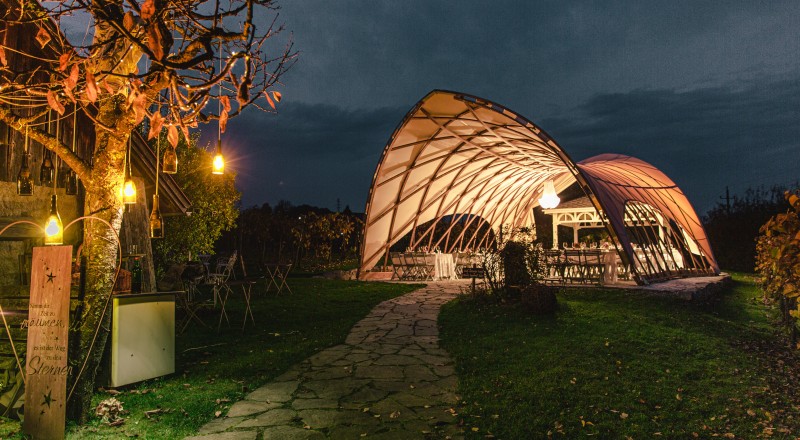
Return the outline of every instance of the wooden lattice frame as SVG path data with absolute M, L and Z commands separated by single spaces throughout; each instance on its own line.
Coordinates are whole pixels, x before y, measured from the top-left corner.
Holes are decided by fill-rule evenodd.
M 602 219 L 625 263 L 633 262 L 634 255 L 630 240 L 644 237 L 631 237 L 625 230 L 625 215 L 646 215 L 641 210 L 626 214 L 626 202 L 635 201 L 652 206 L 654 210 L 676 224 L 701 250 L 694 273 L 717 273 L 718 268 L 701 225 L 693 209 L 675 184 L 651 165 L 628 156 L 602 155 L 576 164 L 552 138 L 528 120 L 497 104 L 469 95 L 445 91 L 433 91 L 413 107 L 391 136 L 376 170 L 368 199 L 360 265 L 361 272 L 371 269 L 382 259 L 388 259 L 390 247 L 407 234 L 411 234 L 411 247 L 444 245 L 444 251 L 451 252 L 457 248 L 487 246 L 497 230 L 504 226 L 514 229 L 533 225 L 533 208 L 537 206 L 544 182 L 552 179 L 558 192 L 577 182 L 584 191 L 597 211 L 604 211 Z M 638 266 L 637 279 L 643 283 L 677 275 L 655 263 Z M 439 221 L 448 217 L 452 224 L 436 242 L 433 235 Z M 462 232 L 451 240 L 450 233 L 455 223 L 464 219 L 466 223 Z M 471 237 L 464 237 L 469 225 L 485 223 L 489 228 L 475 228 Z M 417 226 L 432 222 L 419 234 Z

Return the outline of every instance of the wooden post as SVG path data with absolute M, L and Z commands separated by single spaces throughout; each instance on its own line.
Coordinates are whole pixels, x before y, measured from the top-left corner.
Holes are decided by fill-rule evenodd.
M 34 439 L 64 439 L 66 404 L 66 381 L 68 372 L 67 357 L 72 246 L 34 247 L 31 272 L 29 316 L 20 326 L 28 329 L 26 368 L 24 432 Z

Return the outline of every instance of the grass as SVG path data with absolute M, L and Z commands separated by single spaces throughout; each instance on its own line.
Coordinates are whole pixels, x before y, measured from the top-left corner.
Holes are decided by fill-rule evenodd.
M 554 316 L 534 316 L 508 305 L 489 305 L 463 299 L 446 305 L 440 317 L 442 344 L 456 360 L 462 402 L 457 409 L 468 438 L 573 438 L 595 436 L 602 438 L 735 438 L 793 438 L 800 430 L 799 398 L 794 397 L 798 360 L 775 336 L 772 313 L 761 301 L 761 294 L 752 276 L 736 274 L 734 286 L 716 303 L 704 306 L 664 298 L 648 297 L 612 290 L 571 289 L 558 295 L 560 309 Z
M 85 426 L 68 426 L 67 438 L 74 439 L 119 438 L 137 437 L 143 439 L 179 439 L 196 432 L 199 427 L 214 418 L 216 411 L 224 411 L 247 393 L 282 373 L 292 365 L 323 349 L 343 342 L 351 327 L 381 301 L 409 292 L 420 286 L 380 283 L 365 283 L 306 278 L 291 278 L 289 282 L 294 294 L 277 296 L 263 293 L 263 284 L 255 287 L 252 304 L 257 326 L 249 325 L 244 333 L 240 330 L 243 302 L 232 296 L 227 309 L 232 323 L 231 328 L 223 325 L 222 332 L 197 326 L 176 337 L 176 374 L 132 385 L 113 397 L 121 401 L 126 411 L 124 424 L 118 427 L 107 427 L 98 418 Z M 19 436 L 19 423 L 0 423 L 0 438 Z M 94 398 L 95 404 L 113 395 L 99 391 Z M 219 312 L 208 311 L 206 322 L 215 322 Z M 147 417 L 144 412 L 161 408 L 164 412 Z

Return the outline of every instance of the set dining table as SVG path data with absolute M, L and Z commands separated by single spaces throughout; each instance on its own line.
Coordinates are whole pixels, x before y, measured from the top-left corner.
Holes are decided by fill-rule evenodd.
M 395 275 L 398 279 L 411 280 L 448 280 L 457 278 L 456 265 L 454 255 L 450 253 L 428 252 L 410 252 L 400 253 L 392 253 L 392 262 L 395 268 Z

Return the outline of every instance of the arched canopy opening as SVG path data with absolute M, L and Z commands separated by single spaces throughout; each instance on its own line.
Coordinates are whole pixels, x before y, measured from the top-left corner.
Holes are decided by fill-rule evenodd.
M 414 106 L 391 136 L 376 170 L 367 203 L 365 227 L 361 252 L 360 271 L 365 272 L 387 258 L 391 246 L 409 233 L 411 247 L 432 242 L 424 231 L 419 236 L 418 226 L 431 222 L 430 232 L 436 230 L 438 221 L 445 219 L 451 224 L 479 217 L 498 232 L 504 225 L 511 230 L 534 226 L 533 208 L 537 207 L 546 182 L 551 181 L 559 193 L 577 181 L 599 212 L 609 212 L 607 226 L 630 262 L 633 258 L 632 248 L 622 220 L 627 200 L 647 202 L 657 199 L 652 205 L 682 227 L 692 236 L 714 268 L 716 264 L 696 215 L 677 187 L 663 194 L 658 190 L 665 185 L 675 187 L 661 172 L 653 179 L 639 173 L 649 172 L 648 164 L 625 156 L 603 155 L 575 164 L 550 136 L 525 118 L 495 103 L 469 95 L 444 91 L 433 91 Z M 608 165 L 607 160 L 627 162 L 625 171 Z M 610 196 L 596 197 L 597 190 L 613 192 Z M 633 186 L 650 188 L 633 191 Z M 454 241 L 463 245 L 464 239 Z

